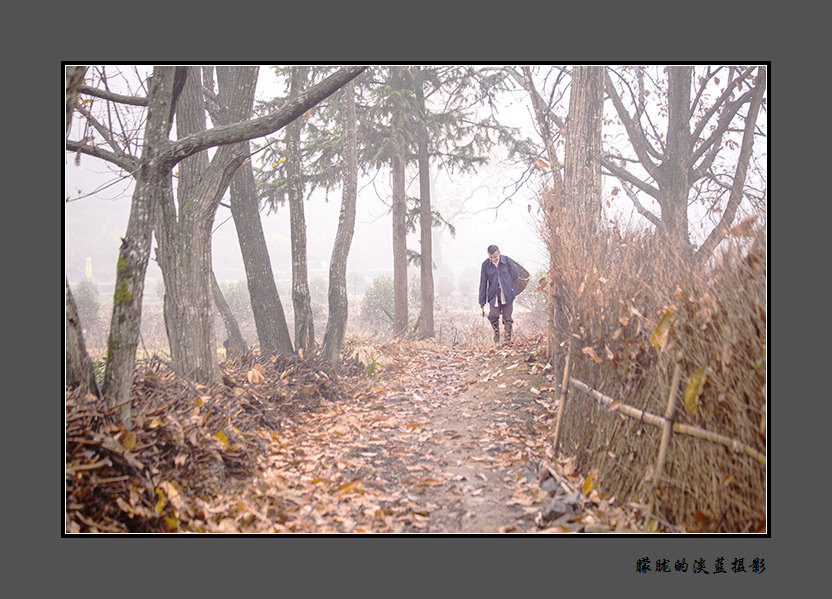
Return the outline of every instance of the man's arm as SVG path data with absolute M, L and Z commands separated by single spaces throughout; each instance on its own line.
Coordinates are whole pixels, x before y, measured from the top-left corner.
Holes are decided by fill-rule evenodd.
M 486 265 L 484 262 L 481 268 L 481 272 L 479 290 L 479 305 L 484 306 L 486 302 L 486 286 L 487 282 L 486 271 Z

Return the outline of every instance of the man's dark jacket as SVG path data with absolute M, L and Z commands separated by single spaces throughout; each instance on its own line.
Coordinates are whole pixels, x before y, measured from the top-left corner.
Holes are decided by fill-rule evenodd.
M 498 266 L 493 263 L 487 258 L 482 264 L 479 291 L 479 304 L 483 305 L 487 303 L 493 306 L 497 305 L 498 280 L 503 289 L 503 294 L 505 298 L 505 303 L 510 303 L 514 301 L 516 294 L 514 283 L 519 278 L 519 272 L 516 263 L 506 255 L 500 255 Z

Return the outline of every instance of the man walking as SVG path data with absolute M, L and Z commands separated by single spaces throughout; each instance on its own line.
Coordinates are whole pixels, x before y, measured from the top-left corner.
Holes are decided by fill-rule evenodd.
M 505 345 L 511 343 L 513 321 L 512 317 L 513 307 L 513 302 L 516 296 L 515 283 L 519 276 L 519 271 L 516 263 L 510 258 L 501 254 L 499 248 L 495 245 L 491 245 L 487 248 L 488 258 L 482 263 L 479 290 L 479 303 L 482 310 L 487 302 L 490 306 L 488 317 L 494 332 L 494 343 L 500 343 L 499 321 L 502 316 L 504 328 L 504 339 Z

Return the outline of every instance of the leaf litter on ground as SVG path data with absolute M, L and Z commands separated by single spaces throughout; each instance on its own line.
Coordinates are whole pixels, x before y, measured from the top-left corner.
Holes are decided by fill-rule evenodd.
M 66 531 L 72 533 L 188 532 L 197 533 L 330 533 L 599 532 L 633 530 L 634 517 L 593 487 L 588 495 L 579 494 L 587 479 L 567 461 L 556 459 L 550 444 L 556 415 L 545 365 L 536 361 L 538 340 L 530 339 L 484 352 L 477 348 L 396 341 L 381 345 L 375 351 L 386 358 L 370 374 L 354 359 L 337 373 L 316 357 L 243 355 L 222 364 L 224 384 L 211 387 L 195 384 L 176 375 L 159 359 L 137 367 L 133 390 L 135 426 L 127 432 L 102 401 L 66 391 Z M 566 513 L 551 509 L 554 498 L 565 498 L 566 489 L 579 491 Z M 496 381 L 510 380 L 502 389 Z

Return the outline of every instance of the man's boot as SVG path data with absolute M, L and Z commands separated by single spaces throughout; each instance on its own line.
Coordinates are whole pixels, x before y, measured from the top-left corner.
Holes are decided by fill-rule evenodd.
M 492 324 L 493 332 L 493 340 L 495 344 L 499 344 L 500 340 L 499 324 L 498 322 L 496 323 L 490 323 Z
M 511 343 L 512 337 L 512 329 L 513 323 L 504 323 L 505 333 L 504 338 L 504 342 L 506 345 Z

